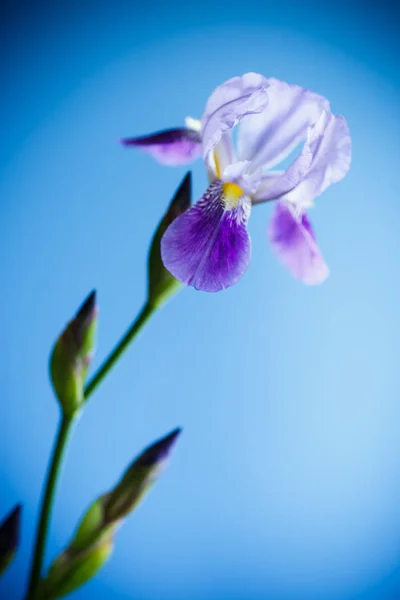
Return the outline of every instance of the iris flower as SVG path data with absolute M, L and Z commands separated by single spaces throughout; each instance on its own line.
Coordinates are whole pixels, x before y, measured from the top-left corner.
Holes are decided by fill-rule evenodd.
M 250 262 L 252 244 L 246 227 L 253 205 L 276 200 L 267 236 L 279 258 L 295 277 L 307 284 L 321 283 L 328 277 L 329 271 L 317 244 L 307 212 L 318 195 L 345 176 L 350 166 L 351 154 L 351 141 L 346 120 L 332 113 L 327 99 L 311 91 L 254 73 L 248 73 L 240 77 L 234 77 L 216 88 L 209 98 L 201 122 L 189 117 L 184 128 L 167 130 L 148 136 L 121 140 L 125 145 L 136 147 L 149 153 L 163 164 L 174 165 L 187 163 L 202 155 L 211 184 L 197 203 L 173 221 L 162 238 L 161 251 L 164 264 L 176 279 L 199 290 L 215 292 L 233 285 L 243 276 Z M 300 153 L 285 170 L 271 170 L 291 154 L 303 142 Z M 235 145 L 232 131 L 238 125 Z

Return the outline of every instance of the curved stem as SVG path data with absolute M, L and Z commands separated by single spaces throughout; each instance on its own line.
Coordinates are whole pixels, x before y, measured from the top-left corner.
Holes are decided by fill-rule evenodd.
M 29 582 L 27 600 L 34 600 L 40 580 L 48 529 L 52 511 L 52 507 L 64 455 L 74 418 L 70 418 L 62 417 L 57 434 L 48 470 L 42 503 L 40 517 L 36 535 L 35 547 Z
M 145 324 L 156 309 L 157 307 L 148 303 L 146 303 L 136 319 L 112 351 L 89 382 L 85 389 L 84 393 L 85 401 L 87 401 L 91 395 L 109 372 Z

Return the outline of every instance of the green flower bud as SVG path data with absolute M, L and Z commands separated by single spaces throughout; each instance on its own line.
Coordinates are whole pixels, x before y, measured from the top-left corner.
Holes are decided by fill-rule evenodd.
M 106 539 L 113 535 L 119 525 L 118 521 L 113 521 L 107 518 L 106 509 L 109 494 L 105 494 L 96 500 L 89 508 L 81 520 L 74 537 L 69 547 L 69 552 L 80 552 L 95 544 L 101 543 Z
M 180 433 L 180 429 L 176 429 L 160 440 L 148 447 L 132 464 L 126 471 L 121 480 L 113 490 L 101 496 L 89 507 L 82 519 L 70 544 L 58 557 L 53 563 L 45 579 L 41 582 L 38 597 L 42 600 L 53 600 L 69 593 L 89 580 L 105 562 L 111 553 L 113 544 L 113 538 L 124 517 L 135 508 L 144 494 L 156 480 L 167 460 L 175 441 Z
M 103 499 L 101 497 L 92 504 L 82 519 L 79 525 L 74 539 L 71 544 L 71 547 L 78 551 L 86 547 L 98 538 L 99 531 L 101 531 L 105 523 L 105 512 Z
M 84 384 L 93 353 L 97 324 L 96 294 L 94 290 L 88 297 L 78 311 L 75 317 L 66 327 L 58 339 L 53 349 L 50 361 L 50 371 L 53 387 L 65 415 L 71 418 L 83 403 L 84 399 Z
M 188 172 L 182 182 L 175 194 L 170 204 L 155 233 L 151 244 L 148 261 L 148 302 L 154 306 L 159 306 L 170 296 L 179 289 L 181 285 L 164 266 L 161 257 L 160 245 L 161 239 L 169 225 L 173 222 L 173 220 L 185 212 L 191 206 L 191 173 Z
M 21 505 L 17 505 L 7 517 L 3 521 L 0 526 L 0 575 L 6 570 L 12 561 L 18 548 L 20 531 L 21 509 Z
M 77 552 L 68 549 L 58 557 L 51 567 L 47 577 L 40 585 L 37 597 L 44 600 L 53 600 L 69 594 L 92 578 L 108 559 L 113 549 L 113 537 L 111 535 L 81 551 Z
M 131 465 L 127 470 L 118 484 L 108 495 L 105 507 L 107 520 L 112 521 L 124 518 L 128 514 L 136 507 L 144 495 L 159 476 L 166 464 L 171 451 L 174 444 L 182 429 L 177 428 L 165 437 L 148 447 Z

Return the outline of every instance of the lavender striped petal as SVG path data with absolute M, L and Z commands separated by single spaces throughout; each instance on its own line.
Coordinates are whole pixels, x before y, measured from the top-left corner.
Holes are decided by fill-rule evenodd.
M 217 179 L 209 187 L 197 204 L 173 221 L 162 238 L 161 245 L 161 252 L 164 265 L 176 279 L 199 290 L 211 292 L 217 292 L 235 284 L 243 275 L 249 264 L 251 253 L 251 242 L 246 229 L 250 206 L 241 202 L 234 208 L 228 211 L 223 201 L 223 182 Z
M 201 155 L 201 138 L 199 132 L 188 128 L 177 128 L 163 131 L 146 136 L 122 139 L 121 143 L 126 146 L 133 146 L 144 152 L 148 153 L 161 163 L 169 166 L 173 166 L 190 163 Z
M 203 155 L 205 160 L 221 139 L 224 134 L 230 130 L 245 116 L 262 112 L 268 104 L 268 98 L 266 90 L 268 83 L 264 77 L 255 73 L 247 73 L 240 77 L 234 77 L 217 87 L 209 97 L 202 120 Z
M 298 184 L 286 195 L 286 199 L 299 206 L 304 206 L 327 189 L 331 185 L 340 181 L 349 171 L 351 160 L 351 140 L 348 126 L 344 116 L 336 116 L 329 112 L 324 112 L 316 124 L 310 129 L 307 141 L 307 145 L 312 159 L 308 171 Z
M 311 225 L 305 212 L 298 216 L 287 202 L 277 202 L 269 228 L 268 235 L 273 248 L 284 265 L 289 269 L 293 276 L 306 284 L 312 285 L 322 283 L 329 275 L 329 270 L 319 250 Z
M 324 98 L 308 90 L 295 85 L 291 85 L 273 78 L 269 78 L 266 92 L 268 97 L 268 105 L 261 113 L 248 116 L 240 123 L 238 137 L 238 155 L 240 160 L 251 160 L 255 168 L 262 166 L 268 169 L 277 165 L 302 141 L 306 140 L 307 128 L 317 121 L 323 110 L 329 110 L 329 102 Z
M 265 179 L 264 186 L 257 191 L 255 202 L 264 202 L 282 197 L 300 207 L 310 206 L 315 198 L 331 185 L 341 180 L 348 172 L 351 160 L 351 140 L 348 126 L 344 117 L 334 115 L 327 111 L 323 111 L 315 124 L 309 127 L 306 142 L 300 155 L 279 178 L 270 181 L 270 186 Z

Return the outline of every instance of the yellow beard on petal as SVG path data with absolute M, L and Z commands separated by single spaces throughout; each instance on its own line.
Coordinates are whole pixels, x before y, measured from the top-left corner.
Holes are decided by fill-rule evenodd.
M 243 191 L 241 187 L 236 184 L 231 182 L 223 183 L 223 194 L 222 198 L 225 205 L 228 210 L 230 210 L 236 207 L 240 199 L 243 195 Z

